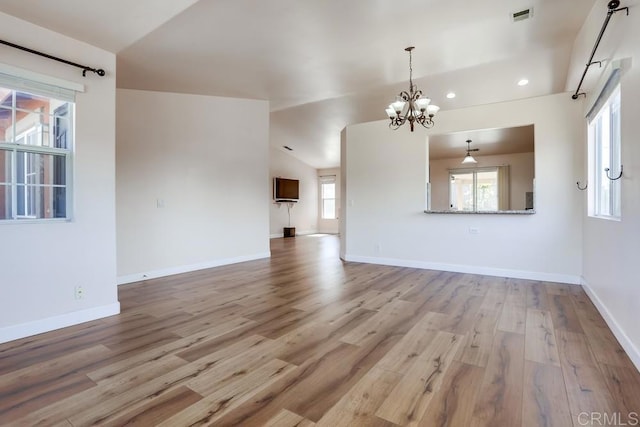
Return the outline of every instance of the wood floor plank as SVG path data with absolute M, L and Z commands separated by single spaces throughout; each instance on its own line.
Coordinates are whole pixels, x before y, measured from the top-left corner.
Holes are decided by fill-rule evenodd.
M 571 332 L 563 330 L 556 330 L 556 336 L 563 375 L 572 417 L 574 425 L 579 425 L 581 421 L 579 418 L 581 413 L 592 413 L 592 412 L 613 414 L 618 409 L 605 380 L 584 334 Z
M 513 303 L 505 303 L 498 321 L 497 329 L 502 331 L 523 334 L 525 333 L 526 313 L 526 308 L 524 304 L 520 305 Z
M 438 392 L 444 376 L 450 367 L 461 342 L 461 336 L 445 332 L 437 332 L 422 353 L 418 355 L 412 365 L 407 369 L 406 373 L 375 413 L 376 416 L 397 424 L 409 426 L 418 425 L 434 395 Z
M 523 427 L 563 427 L 572 425 L 572 421 L 561 369 L 560 367 L 551 365 L 525 361 L 522 423 Z
M 435 395 L 426 412 L 420 421 L 418 426 L 425 427 L 469 427 L 478 393 L 484 374 L 484 370 L 478 367 L 454 361 L 444 379 L 439 393 Z
M 632 363 L 626 354 L 624 350 L 613 334 L 608 328 L 600 327 L 591 327 L 589 328 L 585 328 L 585 334 L 595 357 L 601 363 L 621 367 L 631 367 Z
M 100 344 L 92 347 L 65 355 L 5 374 L 0 377 L 0 425 L 7 422 L 29 414 L 33 410 L 56 402 L 95 387 L 95 383 L 82 373 L 111 355 L 110 350 Z
M 526 307 L 541 310 L 549 310 L 549 304 L 545 286 L 539 282 L 530 282 L 529 286 L 527 286 L 526 293 Z
M 603 364 L 599 364 L 609 390 L 616 404 L 620 417 L 617 424 L 626 425 L 640 425 L 640 374 L 636 369 L 628 367 L 622 367 Z
M 241 404 L 252 396 L 293 370 L 295 367 L 279 360 L 274 359 L 251 372 L 241 379 L 229 383 L 221 388 L 217 389 L 201 400 L 170 417 L 157 425 L 161 427 L 172 427 L 178 425 L 204 425 L 214 422 L 228 412 Z
M 122 314 L 0 345 L 0 426 L 178 425 L 305 426 L 321 425 L 370 426 L 530 426 L 579 425 L 579 413 L 594 414 L 621 422 L 631 422 L 640 405 L 640 376 L 591 301 L 579 286 L 343 261 L 339 259 L 337 236 L 299 236 L 293 239 L 271 239 L 271 257 L 119 286 Z
M 317 426 L 328 427 L 347 427 L 361 425 L 376 425 L 391 424 L 376 417 L 375 413 L 378 408 L 389 395 L 402 378 L 402 374 L 385 370 L 377 366 L 372 369 L 350 390 L 318 421 Z
M 438 329 L 457 334 L 466 334 L 475 322 L 483 300 L 483 297 L 467 293 L 467 294 L 457 301 L 456 306 L 452 307 L 448 315 L 437 313 L 440 315 L 439 319 L 435 318 L 430 319 L 433 321 L 439 320 L 439 324 Z
M 406 324 L 412 318 L 415 308 L 415 304 L 399 300 L 397 300 L 385 306 L 385 310 L 379 312 L 363 323 L 349 332 L 341 338 L 343 342 L 359 346 L 363 346 L 376 339 L 376 335 L 383 333 L 391 328 L 397 328 L 402 324 Z
M 551 311 L 554 327 L 557 329 L 580 333 L 584 332 L 582 328 L 578 317 L 575 311 L 570 295 L 559 295 L 550 295 L 550 313 Z
M 129 410 L 125 413 L 116 417 L 112 420 L 103 424 L 104 426 L 115 427 L 126 425 L 131 426 L 148 426 L 157 425 L 172 416 L 172 415 L 193 405 L 201 400 L 202 396 L 196 393 L 187 387 L 182 386 L 165 394 L 154 400 L 145 403 L 135 408 Z
M 551 315 L 548 311 L 544 311 L 531 308 L 527 310 L 525 340 L 525 359 L 529 361 L 560 366 L 556 340 Z
M 312 427 L 316 425 L 316 424 L 290 411 L 283 409 L 276 415 L 265 424 L 265 427 Z
M 486 369 L 474 410 L 471 426 L 477 427 L 484 426 L 518 426 L 522 424 L 523 371 L 524 357 L 524 335 L 498 331 L 495 337 L 495 342 Z
M 507 295 L 505 299 L 505 305 L 522 306 L 526 306 L 527 300 L 527 285 L 528 281 L 520 279 L 514 279 L 512 278 L 507 280 Z
M 480 309 L 470 330 L 466 335 L 466 339 L 461 351 L 460 356 L 456 359 L 462 362 L 486 368 L 492 349 L 499 313 L 494 309 L 489 310 L 485 309 Z
M 440 315 L 439 313 L 428 313 L 425 317 L 412 328 L 376 365 L 379 368 L 398 373 L 405 373 L 415 361 L 433 341 L 438 333 L 438 330 L 429 329 L 430 320 L 435 316 Z
M 219 420 L 219 424 L 225 425 L 261 426 L 277 414 L 283 408 L 316 422 L 367 372 L 353 367 L 366 356 L 361 348 L 353 345 L 340 342 L 321 356 L 307 361 L 296 370 L 257 395 L 247 403 L 232 411 Z

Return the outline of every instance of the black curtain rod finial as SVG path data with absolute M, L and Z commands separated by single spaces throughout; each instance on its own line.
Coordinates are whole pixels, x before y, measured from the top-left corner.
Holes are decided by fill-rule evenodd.
M 106 75 L 106 73 L 104 69 L 96 69 L 87 67 L 83 69 L 82 73 L 83 77 L 86 77 L 86 72 L 89 71 L 90 71 L 102 77 Z
M 620 1 L 618 0 L 611 0 L 608 4 L 608 8 L 611 10 L 617 9 L 620 5 Z

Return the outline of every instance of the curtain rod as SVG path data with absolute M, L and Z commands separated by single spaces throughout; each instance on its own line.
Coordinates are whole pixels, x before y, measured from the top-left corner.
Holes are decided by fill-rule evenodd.
M 601 65 L 602 61 L 593 61 L 594 56 L 603 36 L 612 15 L 619 11 L 626 10 L 627 17 L 629 14 L 629 8 L 627 7 L 617 8 L 621 5 L 619 0 L 612 0 L 607 4 L 608 10 L 607 15 L 603 24 L 592 51 L 575 93 L 571 96 L 574 101 L 578 99 L 580 95 L 586 95 L 586 93 L 580 91 L 582 85 L 585 77 L 589 69 L 592 65 L 597 64 Z
M 66 60 L 58 57 L 54 56 L 32 49 L 22 46 L 0 39 L 0 43 L 13 48 L 17 49 L 53 60 L 69 65 L 83 69 L 82 74 L 84 78 L 87 71 L 93 72 L 99 76 L 105 76 L 105 72 L 104 69 L 98 69 Z

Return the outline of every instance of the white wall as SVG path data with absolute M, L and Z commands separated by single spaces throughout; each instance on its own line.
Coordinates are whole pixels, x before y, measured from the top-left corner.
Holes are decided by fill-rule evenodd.
M 296 227 L 296 234 L 309 234 L 316 233 L 318 229 L 318 183 L 317 170 L 280 149 L 270 147 L 270 163 L 269 194 L 270 237 L 283 237 L 283 227 L 288 227 L 289 222 L 286 203 L 274 203 L 273 198 L 273 177 L 280 177 L 299 180 L 299 200 L 291 209 L 291 227 Z
M 461 165 L 461 158 L 430 160 L 429 164 L 431 189 L 431 210 L 446 210 L 450 208 L 449 195 L 449 171 L 455 169 L 465 169 L 509 165 L 510 183 L 509 189 L 510 205 L 509 210 L 524 210 L 526 206 L 526 198 L 525 193 L 533 191 L 534 175 L 534 152 L 528 153 L 516 153 L 497 155 L 483 156 L 473 155 L 478 164 L 468 165 Z
M 119 89 L 117 95 L 117 222 L 118 274 L 120 283 L 192 270 L 269 256 L 268 194 L 269 184 L 268 161 L 268 102 L 194 95 Z M 246 116 L 251 117 L 251 124 L 246 122 Z
M 89 73 L 83 79 L 81 70 L 43 58 L 3 46 L 1 62 L 7 65 L 85 85 L 85 92 L 78 94 L 76 102 L 75 139 L 73 192 L 74 196 L 73 220 L 66 222 L 46 222 L 14 224 L 0 223 L 0 259 L 2 275 L 0 281 L 0 342 L 6 341 L 118 313 L 116 278 L 115 211 L 115 55 L 81 42 L 0 13 L 0 25 L 7 36 L 23 45 L 74 61 L 106 70 L 107 75 L 102 77 Z M 85 292 L 84 299 L 76 300 L 73 289 L 81 285 Z
M 345 259 L 350 260 L 421 267 L 578 283 L 581 272 L 581 231 L 580 216 L 581 196 L 575 187 L 578 166 L 574 160 L 576 148 L 584 139 L 582 103 L 573 101 L 567 93 L 549 96 L 440 112 L 433 132 L 446 133 L 475 129 L 535 125 L 536 215 L 424 214 L 428 130 L 412 133 L 407 129 L 390 132 L 385 120 L 346 127 L 346 176 L 346 203 L 343 207 L 346 235 L 340 235 L 346 248 Z M 469 227 L 477 228 L 479 234 L 469 234 Z
M 336 202 L 336 219 L 322 219 L 322 203 L 320 189 L 318 196 L 318 231 L 321 233 L 339 234 L 339 219 L 341 215 L 341 177 L 340 168 L 332 168 L 328 169 L 318 169 L 318 177 L 327 176 L 335 176 Z
M 634 7 L 628 16 L 623 12 L 616 14 L 607 30 L 602 46 L 598 51 L 598 58 L 616 59 L 631 58 L 630 67 L 624 71 L 621 80 L 621 129 L 623 176 L 621 183 L 622 201 L 622 221 L 612 221 L 587 217 L 586 201 L 587 191 L 583 192 L 583 205 L 581 209 L 584 223 L 583 276 L 585 286 L 619 340 L 640 370 L 640 329 L 638 325 L 638 308 L 640 301 L 640 290 L 637 269 L 640 235 L 640 147 L 637 140 L 640 133 L 640 122 L 637 117 L 640 109 L 640 53 L 640 8 Z M 606 9 L 603 3 L 597 2 L 576 42 L 577 46 L 585 47 L 576 57 L 576 61 L 584 61 L 598 31 Z M 586 181 L 586 151 L 581 157 L 583 170 L 581 179 Z M 591 101 L 597 94 L 594 90 L 588 95 Z M 591 67 L 590 72 L 597 73 L 598 67 Z M 606 78 L 606 70 L 602 70 L 602 78 Z

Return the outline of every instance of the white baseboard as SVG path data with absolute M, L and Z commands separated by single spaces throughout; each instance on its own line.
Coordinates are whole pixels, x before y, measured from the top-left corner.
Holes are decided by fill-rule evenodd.
M 494 268 L 488 267 L 466 265 L 439 263 L 411 260 L 407 260 L 391 258 L 357 256 L 347 254 L 342 258 L 346 261 L 395 266 L 444 271 L 484 275 L 541 281 L 574 284 L 581 284 L 580 276 L 520 270 Z
M 260 259 L 267 258 L 271 256 L 270 252 L 265 252 L 263 253 L 255 254 L 229 258 L 218 259 L 201 263 L 187 265 L 138 273 L 127 275 L 117 277 L 117 284 L 120 285 L 174 275 L 232 264 Z
M 0 343 L 3 343 L 47 332 L 110 316 L 120 314 L 120 303 L 117 302 L 112 304 L 76 311 L 16 325 L 0 328 Z
M 637 369 L 640 371 L 640 352 L 617 322 L 615 318 L 595 292 L 588 284 L 586 280 L 582 277 L 582 286 L 585 291 L 602 316 L 606 323 L 613 333 Z

